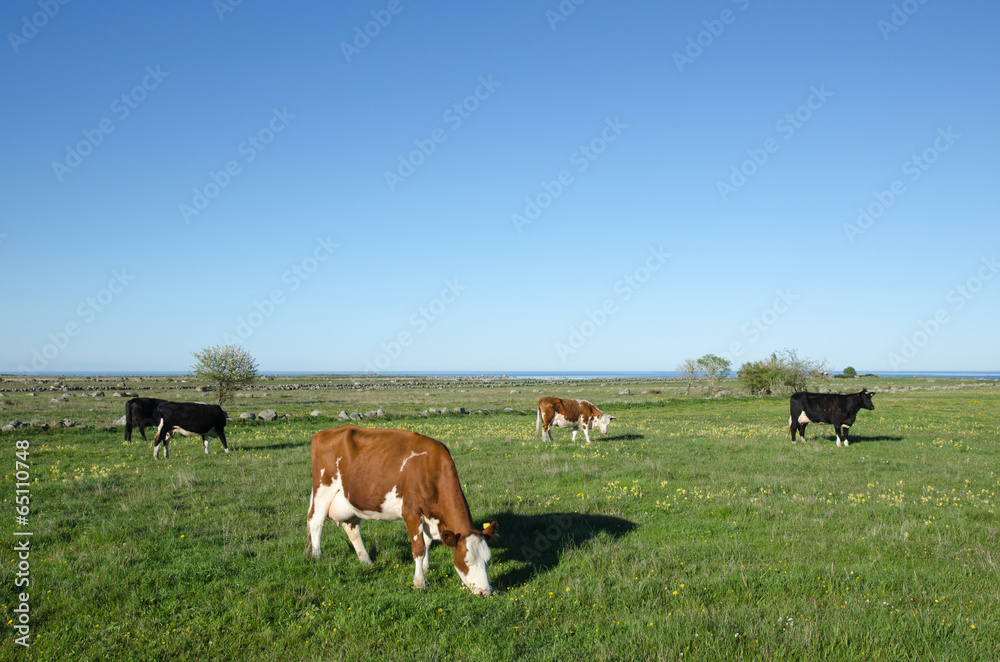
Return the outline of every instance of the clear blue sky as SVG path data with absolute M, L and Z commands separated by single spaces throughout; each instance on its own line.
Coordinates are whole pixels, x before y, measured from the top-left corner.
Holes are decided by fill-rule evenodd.
M 236 340 L 268 371 L 672 370 L 681 360 L 717 352 L 740 364 L 788 346 L 839 369 L 849 365 L 868 370 L 995 370 L 1000 368 L 1000 205 L 998 4 L 990 2 L 759 2 L 421 2 L 416 0 L 274 3 L 199 0 L 162 3 L 12 0 L 0 8 L 0 74 L 4 83 L 0 210 L 0 279 L 3 295 L 0 371 L 185 371 L 195 350 Z

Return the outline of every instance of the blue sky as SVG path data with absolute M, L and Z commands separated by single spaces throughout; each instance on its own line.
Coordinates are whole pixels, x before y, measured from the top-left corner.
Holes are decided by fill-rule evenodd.
M 673 370 L 683 359 L 716 352 L 739 364 L 787 347 L 841 370 L 997 370 L 1000 366 L 998 91 L 1000 5 L 969 1 L 800 3 L 791 1 L 430 3 L 417 0 L 255 2 L 94 3 L 15 0 L 0 9 L 4 125 L 0 169 L 0 280 L 3 284 L 0 372 L 185 371 L 196 349 L 235 341 L 249 349 L 265 371 Z

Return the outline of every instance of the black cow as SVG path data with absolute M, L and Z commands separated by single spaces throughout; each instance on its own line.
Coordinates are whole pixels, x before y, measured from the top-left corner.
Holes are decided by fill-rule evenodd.
M 157 407 L 155 415 L 158 421 L 156 435 L 154 439 L 154 460 L 158 459 L 158 452 L 161 441 L 164 447 L 164 458 L 168 459 L 168 449 L 170 438 L 175 432 L 187 436 L 201 436 L 204 443 L 205 453 L 208 454 L 208 437 L 218 437 L 226 453 L 229 453 L 224 430 L 227 420 L 227 415 L 219 405 L 209 405 L 194 403 L 164 402 Z
M 151 426 L 156 426 L 160 420 L 156 416 L 156 408 L 167 400 L 152 398 L 133 398 L 126 402 L 125 429 L 124 437 L 126 441 L 131 441 L 132 429 L 138 429 L 144 441 L 146 441 L 145 428 Z
M 850 442 L 847 437 L 848 428 L 855 422 L 858 411 L 863 408 L 870 410 L 874 409 L 871 399 L 872 393 L 864 389 L 854 394 L 823 394 L 803 392 L 794 393 L 790 399 L 790 410 L 789 427 L 793 443 L 796 443 L 796 430 L 800 433 L 804 442 L 807 423 L 833 424 L 838 446 L 841 446 L 841 435 L 843 435 L 843 445 L 848 446 Z

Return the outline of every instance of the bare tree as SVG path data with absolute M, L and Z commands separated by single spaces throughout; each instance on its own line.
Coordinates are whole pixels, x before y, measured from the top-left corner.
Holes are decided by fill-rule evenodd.
M 693 359 L 686 359 L 676 367 L 676 370 L 681 373 L 681 377 L 687 384 L 686 395 L 690 396 L 690 391 L 698 370 L 698 363 Z
M 731 365 L 731 361 L 713 354 L 707 354 L 697 360 L 697 366 L 703 372 L 710 382 L 710 391 L 714 393 L 719 379 L 724 377 L 729 373 Z

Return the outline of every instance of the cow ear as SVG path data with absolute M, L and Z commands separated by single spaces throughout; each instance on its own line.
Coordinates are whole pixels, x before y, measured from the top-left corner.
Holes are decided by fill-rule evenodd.
M 452 531 L 445 529 L 441 529 L 439 533 L 442 543 L 448 547 L 453 548 L 457 547 L 460 536 Z
M 498 524 L 495 520 L 484 527 L 482 535 L 487 541 L 498 535 Z

